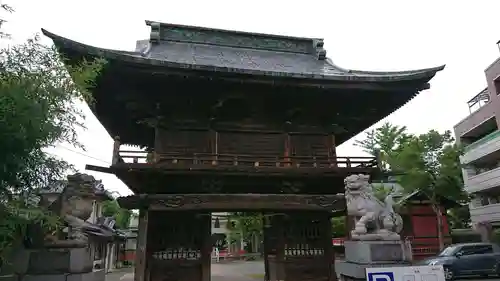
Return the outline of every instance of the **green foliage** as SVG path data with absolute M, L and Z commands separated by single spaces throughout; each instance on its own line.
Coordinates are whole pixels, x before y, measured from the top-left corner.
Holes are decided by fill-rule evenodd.
M 463 188 L 463 182 L 459 157 L 461 154 L 461 150 L 455 143 L 450 131 L 442 133 L 432 130 L 427 133 L 416 136 L 412 136 L 403 146 L 400 152 L 391 159 L 393 171 L 402 173 L 399 179 L 403 188 L 409 192 L 419 190 L 425 193 L 433 203 L 437 203 L 440 196 L 460 202 L 466 202 L 468 198 Z
M 383 202 L 385 199 L 392 191 L 391 189 L 383 184 L 372 184 L 372 189 L 376 198 Z
M 44 152 L 45 147 L 58 143 L 66 142 L 78 147 L 82 147 L 77 140 L 77 128 L 83 128 L 84 117 L 81 111 L 74 105 L 77 100 L 89 100 L 90 95 L 87 89 L 102 66 L 101 62 L 92 63 L 84 63 L 80 65 L 66 68 L 60 59 L 55 49 L 42 45 L 36 37 L 24 44 L 14 46 L 0 51 L 0 93 L 0 116 L 2 120 L 0 124 L 0 147 L 9 148 L 0 151 L 0 196 L 4 196 L 10 191 L 23 191 L 27 188 L 34 188 L 47 186 L 62 176 L 67 170 L 68 166 L 64 161 L 60 161 Z M 67 71 L 72 74 L 73 82 Z
M 40 226 L 44 233 L 40 233 L 40 238 L 48 234 L 54 235 L 60 231 L 63 225 L 59 218 L 46 211 L 42 210 L 35 205 L 25 202 L 22 200 L 12 200 L 0 205 L 0 264 L 9 256 L 14 247 L 13 246 L 22 243 L 22 239 L 33 239 L 33 237 L 26 237 L 28 227 L 35 223 Z
M 418 135 L 407 134 L 405 127 L 400 127 L 386 122 L 383 126 L 367 133 L 365 140 L 356 143 L 364 148 L 366 152 L 379 156 L 384 168 L 398 175 L 399 182 L 407 194 L 417 191 L 421 191 L 428 197 L 435 212 L 439 228 L 438 237 L 441 250 L 444 245 L 441 214 L 439 201 L 442 197 L 463 203 L 469 200 L 463 188 L 463 182 L 459 157 L 462 152 L 460 148 L 455 142 L 450 131 L 442 133 L 432 130 L 424 134 Z M 457 210 L 455 214 L 461 214 Z
M 417 190 L 423 191 L 434 203 L 441 196 L 462 203 L 468 202 L 468 198 L 463 188 L 463 182 L 459 157 L 463 150 L 455 143 L 450 130 L 443 133 L 432 130 L 424 134 L 418 135 L 409 134 L 404 127 L 394 125 L 386 123 L 380 127 L 366 133 L 366 138 L 355 143 L 367 152 L 375 156 L 380 153 L 382 159 L 386 169 L 399 175 L 398 180 L 407 194 Z M 459 226 L 458 220 L 467 226 L 470 221 L 470 217 L 463 207 L 450 210 L 451 216 L 451 222 Z
M 9 38 L 10 36 L 10 34 L 4 31 L 3 28 L 3 24 L 7 22 L 6 21 L 4 17 L 2 16 L 0 18 L 0 38 Z M 12 13 L 14 11 L 12 7 L 7 4 L 1 3 L 0 4 L 0 12 L 4 12 L 8 14 L 8 13 Z M 4 13 L 1 14 L 3 15 Z
M 452 229 L 464 229 L 469 228 L 471 224 L 470 213 L 468 205 L 463 205 L 465 206 L 462 206 L 450 209 L 447 213 L 447 217 L 450 225 Z
M 247 240 L 251 239 L 253 233 L 258 233 L 256 234 L 262 235 L 263 227 L 263 217 L 262 213 L 244 212 L 233 212 L 235 213 L 230 213 L 228 227 L 232 231 L 231 236 L 238 235 L 243 235 L 243 239 Z M 234 222 L 234 228 L 232 225 L 230 222 Z
M 391 159 L 401 152 L 403 145 L 407 143 L 412 136 L 407 132 L 407 128 L 403 125 L 402 127 L 388 123 L 384 123 L 381 127 L 366 132 L 364 140 L 356 140 L 355 145 L 363 148 L 364 151 L 376 157 L 378 157 L 382 164 L 382 169 L 391 170 Z
M 343 237 L 347 236 L 347 231 L 345 221 L 346 223 L 346 217 L 344 216 L 340 217 L 334 217 L 331 219 L 332 229 L 332 238 L 335 237 Z
M 11 46 L 0 51 L 0 147 L 4 148 L 0 152 L 0 207 L 2 214 L 0 218 L 0 259 L 4 259 L 8 251 L 26 235 L 26 226 L 33 222 L 41 225 L 45 234 L 57 228 L 57 218 L 36 208 L 30 201 L 39 189 L 48 187 L 65 175 L 70 167 L 67 162 L 57 159 L 43 150 L 47 147 L 59 143 L 67 143 L 82 148 L 77 139 L 76 129 L 83 128 L 83 114 L 74 104 L 79 101 L 91 100 L 88 89 L 103 65 L 104 61 L 88 62 L 69 67 L 64 65 L 55 49 L 41 44 L 37 36 L 23 44 Z
M 110 201 L 106 201 L 102 202 L 102 214 L 107 217 L 113 217 L 116 221 L 116 227 L 120 229 L 125 229 L 129 227 L 130 219 L 132 214 L 130 210 L 124 209 L 120 207 L 118 202 L 115 200 L 108 200 Z

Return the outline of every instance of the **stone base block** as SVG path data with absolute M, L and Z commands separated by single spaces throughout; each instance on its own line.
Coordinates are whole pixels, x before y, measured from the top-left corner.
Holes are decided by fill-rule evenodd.
M 0 281 L 18 281 L 19 279 L 17 275 L 11 274 L 13 275 L 0 275 Z
M 76 274 L 92 272 L 92 260 L 89 249 L 85 248 L 63 248 L 59 249 L 26 249 L 17 251 L 12 263 L 14 268 L 14 272 L 19 275 L 44 275 L 48 276 L 52 275 L 71 274 Z
M 351 262 L 343 261 L 335 261 L 335 268 L 337 275 L 338 279 L 342 281 L 347 281 L 366 280 L 366 268 L 383 267 L 410 266 L 412 264 L 405 262 L 387 264 L 378 263 L 380 264 L 359 264 Z
M 345 261 L 356 264 L 382 264 L 386 265 L 396 263 L 400 263 L 411 262 L 412 258 L 412 254 L 411 247 L 403 241 L 344 241 L 345 251 Z
M 105 281 L 105 274 L 103 270 L 102 271 L 90 272 L 85 273 L 69 274 L 62 274 L 40 275 L 27 275 L 20 277 L 15 281 L 23 281 Z

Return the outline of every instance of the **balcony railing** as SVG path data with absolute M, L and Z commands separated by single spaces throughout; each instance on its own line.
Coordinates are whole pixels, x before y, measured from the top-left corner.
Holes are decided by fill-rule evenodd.
M 460 158 L 462 164 L 466 164 L 476 160 L 490 154 L 500 150 L 500 130 L 496 130 L 464 148 L 464 154 Z
M 189 154 L 179 153 L 170 153 L 166 154 L 152 153 L 141 151 L 135 151 L 119 150 L 116 163 L 132 163 L 172 165 L 179 166 L 227 166 L 250 167 L 304 168 L 337 168 L 341 167 L 350 168 L 375 168 L 379 166 L 376 157 L 338 157 L 316 156 L 281 156 L 259 155 L 244 155 L 222 154 L 196 153 Z
M 498 204 L 490 204 L 485 206 L 475 207 L 471 207 L 470 210 L 471 220 L 473 223 L 482 222 L 499 222 L 500 220 L 500 203 L 496 203 Z
M 490 97 L 489 93 L 488 88 L 486 88 L 483 90 L 475 96 L 470 100 L 467 102 L 469 109 L 470 113 L 472 113 L 476 111 L 480 108 L 482 107 L 490 101 Z
M 464 148 L 465 151 L 469 151 L 482 145 L 500 136 L 500 130 L 497 130 L 492 132 L 480 139 L 468 145 Z
M 471 176 L 464 178 L 465 182 L 465 190 L 470 193 L 477 192 L 489 189 L 500 185 L 500 167 L 499 167 Z

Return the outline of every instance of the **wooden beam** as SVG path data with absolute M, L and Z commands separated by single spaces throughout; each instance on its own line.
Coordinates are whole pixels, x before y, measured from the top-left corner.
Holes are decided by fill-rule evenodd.
M 106 167 L 91 165 L 86 165 L 85 168 L 86 170 L 93 171 L 101 172 L 105 173 L 114 174 L 114 169 L 110 168 L 111 167 Z
M 345 209 L 345 200 L 343 195 L 308 195 L 286 194 L 143 194 L 117 198 L 120 206 L 129 209 L 136 209 L 147 208 L 152 211 L 157 210 L 223 210 L 307 210 L 328 211 L 330 212 Z
M 222 176 L 229 175 L 234 176 L 257 177 L 276 177 L 299 178 L 330 177 L 336 178 L 341 177 L 345 177 L 351 174 L 363 173 L 367 174 L 374 175 L 379 173 L 379 169 L 375 167 L 311 167 L 290 168 L 261 166 L 257 167 L 251 166 L 223 166 L 197 165 L 182 165 L 167 163 L 150 164 L 146 163 L 120 163 L 113 166 L 113 170 L 119 170 L 131 172 L 157 172 L 166 175 L 179 175 L 194 176 L 211 175 Z M 112 170 L 108 168 L 110 172 Z

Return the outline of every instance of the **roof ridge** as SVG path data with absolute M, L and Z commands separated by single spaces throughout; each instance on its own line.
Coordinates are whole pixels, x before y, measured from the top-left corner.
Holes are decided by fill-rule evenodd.
M 319 60 L 324 60 L 326 57 L 326 52 L 323 47 L 323 39 L 315 38 L 296 37 L 279 35 L 257 33 L 211 28 L 196 26 L 192 26 L 164 23 L 152 21 L 146 21 L 146 24 L 151 27 L 150 38 L 151 44 L 160 44 L 165 41 L 181 42 L 222 46 L 237 48 L 242 48 L 255 49 L 295 53 L 309 54 L 314 56 Z
M 323 40 L 323 38 L 303 37 L 283 35 L 276 34 L 264 33 L 253 32 L 233 30 L 218 28 L 213 28 L 200 26 L 188 25 L 179 24 L 167 23 L 156 21 L 146 20 L 146 26 L 150 26 L 153 24 L 158 24 L 164 27 L 174 27 L 190 29 L 196 29 L 202 31 L 214 31 L 234 34 L 251 35 L 266 37 L 273 38 L 285 39 L 300 40 L 310 40 L 308 41 L 317 40 Z

